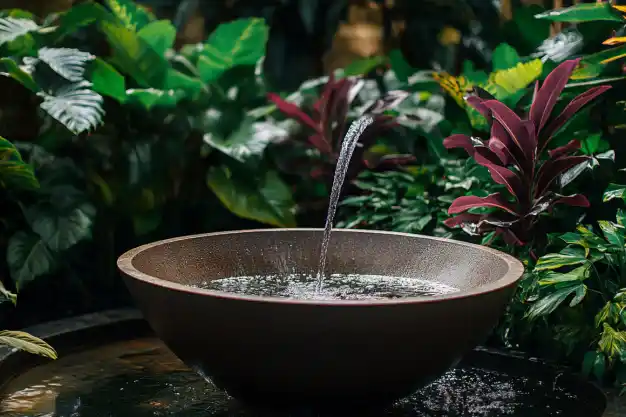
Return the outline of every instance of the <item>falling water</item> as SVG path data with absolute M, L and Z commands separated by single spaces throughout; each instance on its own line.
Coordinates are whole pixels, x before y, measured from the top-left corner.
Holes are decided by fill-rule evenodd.
M 349 165 L 353 153 L 360 137 L 369 125 L 375 121 L 372 116 L 363 116 L 352 123 L 344 138 L 336 165 L 334 178 L 332 187 L 323 238 L 321 245 L 320 256 L 317 277 L 316 291 L 321 291 L 323 282 L 328 247 L 334 218 L 339 200 L 340 194 Z

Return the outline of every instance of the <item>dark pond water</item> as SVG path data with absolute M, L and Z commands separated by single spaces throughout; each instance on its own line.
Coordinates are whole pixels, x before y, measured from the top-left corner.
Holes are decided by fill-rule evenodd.
M 16 378 L 5 388 L 0 405 L 0 416 L 15 417 L 254 417 L 262 414 L 243 408 L 224 394 L 213 388 L 181 363 L 156 339 L 147 338 L 112 344 L 93 350 L 75 354 L 33 369 Z M 590 403 L 584 394 L 575 394 L 554 375 L 538 379 L 518 373 L 513 375 L 488 369 L 465 365 L 446 374 L 435 383 L 385 411 L 374 412 L 371 416 L 408 417 L 550 417 L 554 416 L 575 417 L 598 417 L 599 413 L 590 412 Z M 311 417 L 310 413 L 284 415 L 290 417 Z

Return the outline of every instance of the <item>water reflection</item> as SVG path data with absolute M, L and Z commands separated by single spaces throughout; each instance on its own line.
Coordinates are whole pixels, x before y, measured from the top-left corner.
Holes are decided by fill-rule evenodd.
M 99 349 L 68 356 L 57 361 L 34 369 L 20 376 L 9 385 L 0 406 L 2 416 L 13 417 L 252 417 L 262 417 L 261 413 L 245 409 L 190 371 L 155 339 L 144 339 L 130 342 L 113 344 Z M 492 370 L 465 366 L 449 372 L 435 383 L 386 411 L 370 414 L 376 417 L 554 417 L 558 416 L 577 417 L 594 417 L 587 400 L 572 393 L 552 375 L 543 379 L 537 379 L 524 374 L 510 375 Z M 297 417 L 311 417 L 304 413 L 299 413 Z M 296 417 L 291 413 L 283 417 Z

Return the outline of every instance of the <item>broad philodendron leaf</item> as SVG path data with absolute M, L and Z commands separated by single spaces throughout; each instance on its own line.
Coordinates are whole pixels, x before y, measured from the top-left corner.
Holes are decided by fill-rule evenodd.
M 40 26 L 32 20 L 28 19 L 9 17 L 0 18 L 0 45 L 10 42 L 22 36 L 34 31 L 40 30 Z
M 154 20 L 154 16 L 141 6 L 132 0 L 105 0 L 105 3 L 124 26 L 124 27 L 133 31 L 136 31 L 141 29 Z
M 203 47 L 202 52 L 198 59 L 198 69 L 202 80 L 206 83 L 216 80 L 226 71 L 240 65 L 254 65 L 265 54 L 265 48 L 268 37 L 268 28 L 263 19 L 257 18 L 241 19 L 220 25 L 211 35 Z
M 91 2 L 74 2 L 73 6 L 62 13 L 58 14 L 55 22 L 56 26 L 54 32 L 48 35 L 51 37 L 49 45 L 57 44 L 64 38 L 75 33 L 82 28 L 97 22 L 105 20 L 115 20 L 114 16 L 104 7 L 99 3 Z
M 587 260 L 584 249 L 580 248 L 569 248 L 569 247 L 558 253 L 552 253 L 541 257 L 537 262 L 535 267 L 535 271 L 555 270 L 565 266 L 570 266 L 585 263 Z
M 571 295 L 581 290 L 579 288 L 585 285 L 582 282 L 577 280 L 568 282 L 563 285 L 544 297 L 541 298 L 532 305 L 527 313 L 527 317 L 532 320 L 541 316 L 549 315 L 553 312 Z
M 52 256 L 46 245 L 38 235 L 21 231 L 13 235 L 9 240 L 7 252 L 7 262 L 11 272 L 11 276 L 16 285 L 18 291 L 34 279 L 52 271 L 54 263 Z
M 506 43 L 502 43 L 497 46 L 493 53 L 492 58 L 492 67 L 494 71 L 505 70 L 514 67 L 521 62 L 520 56 L 517 52 L 513 47 Z
M 172 90 L 146 89 L 130 89 L 126 91 L 127 103 L 136 103 L 148 110 L 152 109 L 154 107 L 166 107 L 170 108 L 175 107 L 178 102 L 184 97 L 184 92 Z
M 91 77 L 92 89 L 102 95 L 105 95 L 113 98 L 122 103 L 126 101 L 126 87 L 125 78 L 112 66 L 105 61 L 99 58 L 98 58 L 93 61 L 91 73 Z
M 31 219 L 33 231 L 38 234 L 48 247 L 51 250 L 56 252 L 66 250 L 83 240 L 87 239 L 91 237 L 92 220 L 95 210 L 89 203 L 75 208 L 68 213 L 58 213 L 53 210 L 49 210 L 38 208 L 33 208 L 27 212 L 27 217 Z
M 294 205 L 290 189 L 282 180 L 275 171 L 268 170 L 261 172 L 257 178 L 244 173 L 233 171 L 230 167 L 224 166 L 211 168 L 207 176 L 207 184 L 220 200 L 225 207 L 235 214 L 241 217 L 280 227 L 294 227 L 296 223 L 295 218 L 292 212 Z
M 611 183 L 606 190 L 603 195 L 603 202 L 607 202 L 616 198 L 625 200 L 626 192 L 626 185 L 615 184 Z
M 5 330 L 0 332 L 0 345 L 5 345 L 20 350 L 52 359 L 57 359 L 58 355 L 54 348 L 44 341 L 28 333 L 20 331 L 11 331 Z
M 64 86 L 55 91 L 54 94 L 38 93 L 44 100 L 41 104 L 41 108 L 75 134 L 78 134 L 95 128 L 101 123 L 104 115 L 102 96 L 92 90 L 90 82 L 85 81 Z
M 164 20 L 154 22 L 150 23 L 138 31 L 137 35 L 153 48 L 153 50 L 162 56 L 165 56 L 166 51 L 172 48 L 174 44 L 176 36 L 176 29 L 170 21 Z
M 32 167 L 28 164 L 24 162 L 19 152 L 11 142 L 1 137 L 0 138 L 0 181 L 3 186 L 7 187 L 25 189 L 34 189 L 39 188 L 39 184 L 36 178 Z
M 283 139 L 289 134 L 286 130 L 274 124 L 265 122 L 255 122 L 250 119 L 246 119 L 233 134 L 226 139 L 220 138 L 211 133 L 204 134 L 204 141 L 214 148 L 240 162 L 245 162 L 252 158 L 261 156 L 269 143 L 278 140 Z
M 124 73 L 130 76 L 141 86 L 147 88 L 162 88 L 165 82 L 167 72 L 169 65 L 163 56 L 159 55 L 148 43 L 141 38 L 133 31 L 127 28 L 106 21 L 101 23 L 101 29 L 107 38 L 113 52 L 111 62 Z
M 578 4 L 570 7 L 551 10 L 535 15 L 535 18 L 559 22 L 569 22 L 574 23 L 600 21 L 601 20 L 607 21 L 624 22 L 621 14 L 614 9 L 608 1 L 602 1 L 604 2 L 586 3 Z
M 85 68 L 88 62 L 96 58 L 92 54 L 75 49 L 65 48 L 50 48 L 44 47 L 39 50 L 38 55 L 39 59 L 45 63 L 57 73 L 66 79 L 73 82 L 79 82 L 84 80 Z

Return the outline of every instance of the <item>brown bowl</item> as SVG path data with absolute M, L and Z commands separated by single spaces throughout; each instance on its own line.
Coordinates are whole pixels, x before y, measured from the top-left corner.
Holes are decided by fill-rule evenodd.
M 409 394 L 432 381 L 458 363 L 462 356 L 483 341 L 498 321 L 523 271 L 522 263 L 510 256 L 489 248 L 445 239 L 391 232 L 333 230 L 326 271 L 409 277 L 438 281 L 459 288 L 459 292 L 433 297 L 416 297 L 386 300 L 332 301 L 306 300 L 240 295 L 197 288 L 189 285 L 226 277 L 280 273 L 313 273 L 317 269 L 322 229 L 270 229 L 206 234 L 176 238 L 145 245 L 127 252 L 118 259 L 118 266 L 125 275 L 127 285 L 146 318 L 156 333 L 178 357 L 193 369 L 242 402 L 258 406 L 278 406 L 349 407 L 385 405 Z

